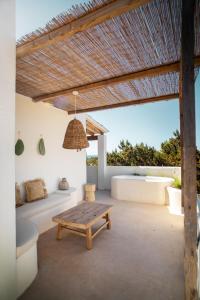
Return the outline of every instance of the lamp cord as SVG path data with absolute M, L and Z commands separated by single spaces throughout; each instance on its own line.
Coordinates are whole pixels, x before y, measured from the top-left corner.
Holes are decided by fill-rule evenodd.
M 76 118 L 76 105 L 77 97 L 76 99 L 77 95 L 75 95 L 75 120 Z

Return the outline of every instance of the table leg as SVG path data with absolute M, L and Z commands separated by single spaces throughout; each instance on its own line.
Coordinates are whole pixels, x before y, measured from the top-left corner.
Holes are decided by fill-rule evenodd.
M 107 229 L 111 229 L 111 222 L 110 215 L 108 212 L 106 215 L 106 221 L 110 223 L 107 224 Z
M 86 246 L 88 250 L 92 249 L 92 232 L 91 227 L 87 229 L 86 230 Z
M 62 225 L 60 224 L 58 224 L 57 229 L 57 237 L 56 235 L 57 240 L 61 240 L 62 238 L 61 234 L 62 232 Z

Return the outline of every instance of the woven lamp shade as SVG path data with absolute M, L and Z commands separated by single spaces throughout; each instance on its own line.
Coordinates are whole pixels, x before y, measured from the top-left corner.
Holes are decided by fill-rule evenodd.
M 76 149 L 78 150 L 89 147 L 89 145 L 86 134 L 84 128 L 82 124 L 79 120 L 75 119 L 73 119 L 73 120 L 69 122 L 64 139 L 63 146 L 63 148 L 68 149 Z

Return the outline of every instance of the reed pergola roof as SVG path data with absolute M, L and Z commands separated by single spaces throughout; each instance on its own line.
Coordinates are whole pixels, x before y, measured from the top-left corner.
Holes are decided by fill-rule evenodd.
M 74 114 L 74 99 L 72 95 L 73 90 L 79 90 L 79 96 L 77 103 L 77 113 L 122 106 L 177 98 L 179 89 L 179 70 L 181 31 L 181 0 L 156 0 L 152 1 L 142 0 L 92 0 L 86 4 L 78 5 L 53 19 L 42 30 L 41 28 L 17 41 L 17 64 L 16 87 L 18 93 L 31 97 L 35 101 L 48 101 L 53 105 Z M 196 0 L 195 25 L 195 67 L 200 66 L 200 1 Z

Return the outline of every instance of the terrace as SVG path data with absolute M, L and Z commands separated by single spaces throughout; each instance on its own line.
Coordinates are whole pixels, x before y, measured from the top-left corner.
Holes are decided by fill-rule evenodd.
M 166 206 L 143 204 L 121 201 L 117 201 L 111 198 L 109 191 L 97 191 L 97 201 L 114 205 L 111 216 L 112 218 L 112 229 L 108 232 L 103 232 L 94 240 L 94 248 L 88 252 L 85 248 L 84 240 L 78 236 L 66 232 L 62 241 L 55 240 L 55 229 L 52 229 L 40 236 L 38 244 L 39 273 L 31 286 L 20 299 L 26 300 L 43 299 L 103 299 L 105 295 L 107 299 L 111 300 L 118 299 L 173 299 L 175 300 L 184 298 L 184 285 L 183 252 L 184 245 L 183 236 L 183 218 L 178 216 L 170 215 Z
M 4 76 L 0 78 L 3 99 L 2 106 L 7 118 L 1 118 L 1 128 L 8 128 L 8 132 L 3 134 L 2 145 L 4 145 L 1 162 L 5 171 L 1 185 L 2 193 L 2 207 L 1 226 L 6 229 L 1 239 L 5 242 L 2 248 L 2 264 L 1 269 L 5 271 L 0 296 L 3 300 L 20 298 L 25 299 L 115 299 L 177 299 L 198 300 L 198 288 L 196 176 L 195 108 L 194 82 L 200 66 L 200 1 L 175 0 L 171 1 L 157 0 L 114 0 L 92 1 L 86 4 L 77 6 L 51 20 L 45 28 L 37 30 L 18 41 L 15 55 L 15 38 L 9 33 L 14 31 L 14 1 L 9 0 L 0 10 L 1 27 L 7 38 L 2 49 L 2 68 Z M 84 114 L 89 112 L 126 106 L 179 99 L 180 107 L 180 119 L 182 158 L 182 203 L 184 203 L 184 217 L 169 214 L 165 200 L 159 205 L 114 199 L 107 190 L 111 188 L 110 182 L 112 175 L 122 175 L 122 171 L 109 169 L 106 165 L 106 128 Z M 52 220 L 55 215 L 76 206 L 84 197 L 84 185 L 93 179 L 98 188 L 96 201 L 112 205 L 112 230 L 101 233 L 95 240 L 93 250 L 87 251 L 82 239 L 66 232 L 61 242 L 56 240 Z M 75 115 L 84 126 L 89 140 L 98 140 L 99 160 L 98 170 L 86 176 L 86 151 L 67 150 L 62 148 L 66 127 Z M 48 190 L 48 198 L 32 203 L 26 203 L 15 210 L 14 182 L 18 182 L 21 195 L 25 199 L 24 183 L 39 177 L 45 180 L 46 187 L 40 181 L 42 192 Z M 57 191 L 59 177 L 68 177 L 70 188 L 65 194 Z M 24 141 L 25 148 L 20 147 L 15 158 L 13 152 L 14 139 Z M 17 232 L 20 236 L 16 260 L 15 215 L 17 219 Z M 30 245 L 27 253 L 23 243 L 26 236 Z M 73 91 L 79 92 L 75 108 Z M 35 229 L 29 231 L 28 227 L 32 221 L 36 225 Z M 4 25 L 7 19 L 11 20 L 7 29 Z M 123 174 L 129 174 L 133 170 L 124 169 Z M 163 169 L 167 177 L 172 171 Z M 16 91 L 15 88 L 15 58 L 16 60 Z M 14 128 L 15 106 L 16 104 L 16 124 Z M 154 169 L 154 175 L 158 176 L 160 171 Z M 40 144 L 42 138 L 46 149 Z

